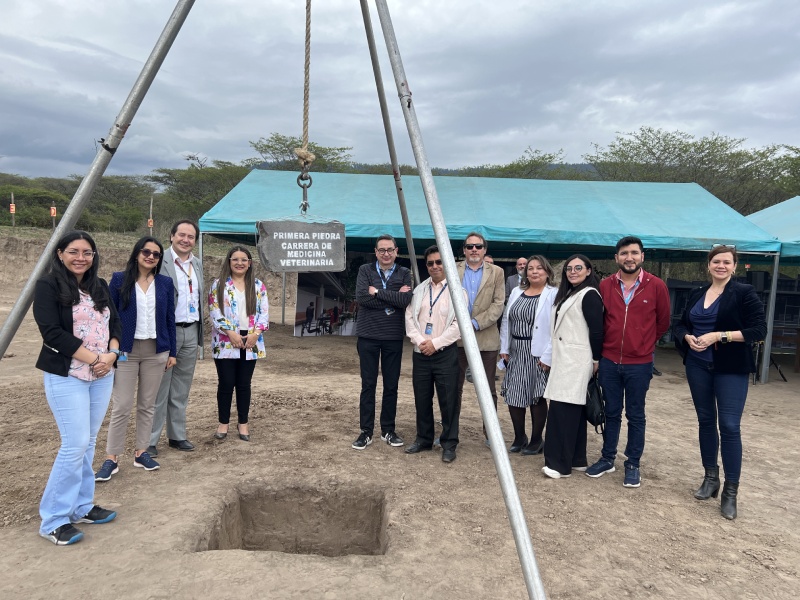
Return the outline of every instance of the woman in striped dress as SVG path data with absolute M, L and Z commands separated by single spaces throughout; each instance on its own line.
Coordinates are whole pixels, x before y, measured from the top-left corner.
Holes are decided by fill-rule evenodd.
M 513 290 L 509 297 L 501 325 L 501 359 L 507 363 L 506 374 L 500 392 L 508 406 L 515 434 L 510 451 L 530 455 L 542 453 L 544 443 L 542 435 L 547 417 L 547 403 L 543 396 L 547 381 L 551 351 L 550 328 L 550 316 L 557 290 L 553 285 L 554 271 L 545 257 L 537 255 L 529 258 L 519 287 Z M 525 417 L 527 407 L 531 407 L 532 433 L 529 444 L 525 429 Z M 539 361 L 544 358 L 544 365 Z

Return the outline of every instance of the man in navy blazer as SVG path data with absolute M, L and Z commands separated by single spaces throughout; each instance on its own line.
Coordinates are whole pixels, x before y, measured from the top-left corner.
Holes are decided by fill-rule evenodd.
M 205 300 L 203 293 L 203 273 L 201 260 L 192 253 L 200 233 L 197 224 L 188 220 L 182 220 L 173 225 L 170 236 L 171 247 L 165 251 L 161 273 L 172 278 L 175 290 L 175 315 L 177 354 L 177 364 L 164 374 L 157 397 L 150 446 L 147 451 L 152 456 L 158 456 L 157 445 L 166 422 L 169 447 L 184 451 L 193 451 L 195 446 L 188 440 L 186 429 L 186 410 L 197 358 L 197 351 L 203 339 L 202 323 Z

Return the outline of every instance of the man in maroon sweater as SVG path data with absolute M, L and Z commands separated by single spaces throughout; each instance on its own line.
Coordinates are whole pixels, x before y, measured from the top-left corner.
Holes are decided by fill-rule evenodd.
M 669 328 L 671 315 L 668 288 L 661 279 L 643 270 L 644 255 L 642 241 L 635 236 L 625 236 L 617 243 L 615 258 L 620 270 L 600 283 L 600 291 L 605 308 L 603 349 L 598 372 L 599 381 L 604 391 L 606 419 L 602 457 L 585 471 L 589 477 L 598 477 L 615 471 L 614 465 L 621 426 L 623 403 L 628 424 L 624 487 L 640 487 L 640 459 L 644 449 L 645 433 L 645 399 L 653 372 L 653 354 L 656 342 Z

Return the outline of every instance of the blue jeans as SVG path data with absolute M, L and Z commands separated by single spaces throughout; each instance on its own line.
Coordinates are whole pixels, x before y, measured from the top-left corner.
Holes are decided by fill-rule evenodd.
M 742 460 L 742 447 L 740 425 L 747 395 L 749 379 L 748 374 L 726 374 L 714 372 L 713 363 L 696 358 L 689 354 L 685 363 L 687 379 L 697 414 L 699 426 L 699 442 L 703 466 L 707 468 L 716 467 L 718 453 L 721 447 L 721 453 L 725 479 L 733 483 L 739 483 Z
M 42 521 L 40 532 L 46 534 L 65 524 L 76 521 L 86 515 L 93 506 L 95 484 L 94 473 L 92 465 L 95 451 L 96 437 L 107 411 L 112 391 L 114 374 L 92 382 L 45 373 L 44 386 L 47 399 L 61 435 L 61 443 L 40 504 L 40 514 Z
M 645 399 L 652 376 L 653 363 L 635 364 L 617 364 L 605 358 L 601 358 L 598 374 L 599 383 L 602 386 L 606 403 L 605 410 L 606 419 L 602 457 L 613 462 L 616 457 L 621 425 L 623 403 L 628 424 L 628 436 L 625 454 L 627 458 L 624 465 L 638 467 L 644 449 L 646 420 L 645 415 Z

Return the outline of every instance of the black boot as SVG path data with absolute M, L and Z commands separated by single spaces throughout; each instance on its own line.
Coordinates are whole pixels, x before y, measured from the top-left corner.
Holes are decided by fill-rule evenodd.
M 732 520 L 737 517 L 737 497 L 739 484 L 738 482 L 734 483 L 726 480 L 724 483 L 721 499 L 721 514 L 727 519 Z
M 720 486 L 719 471 L 719 467 L 714 467 L 712 468 L 705 468 L 705 476 L 698 490 L 694 494 L 695 499 L 706 500 L 712 497 L 717 498 Z

